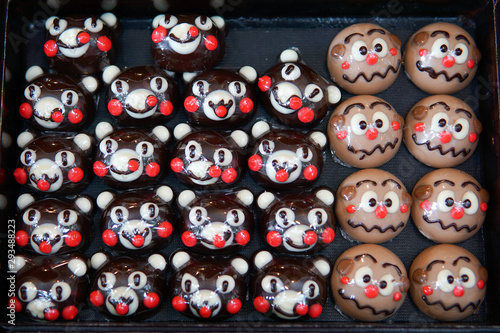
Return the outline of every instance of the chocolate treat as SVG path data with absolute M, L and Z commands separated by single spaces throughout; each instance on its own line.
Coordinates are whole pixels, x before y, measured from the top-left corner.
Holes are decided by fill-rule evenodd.
M 42 255 L 57 255 L 76 251 L 87 245 L 92 238 L 92 234 L 93 224 L 91 219 L 94 207 L 93 199 L 87 196 L 79 195 L 77 199 L 71 202 L 53 198 L 48 198 L 37 200 L 30 194 L 24 194 L 18 197 L 17 203 L 19 210 L 16 226 L 16 234 L 15 236 L 16 244 L 24 250 L 36 253 Z
M 377 97 L 366 95 L 362 95 L 350 98 L 339 105 L 334 111 L 329 121 L 327 132 L 333 156 L 336 161 L 346 166 L 351 166 L 359 168 L 371 168 L 380 166 L 387 162 L 395 156 L 402 142 L 404 120 L 389 103 Z
M 170 166 L 179 180 L 187 185 L 202 188 L 211 188 L 232 187 L 240 178 L 244 169 L 246 148 L 249 140 L 247 133 L 241 130 L 237 130 L 230 132 L 224 132 L 212 130 L 197 130 L 186 124 L 178 124 L 174 130 L 174 135 L 178 141 L 174 149 L 173 156 Z
M 406 46 L 404 59 L 406 72 L 411 81 L 420 89 L 430 94 L 453 94 L 465 88 L 472 80 L 477 70 L 481 55 L 472 37 L 463 28 L 451 23 L 438 22 L 428 25 L 415 32 L 410 38 Z
M 61 73 L 77 75 L 84 74 L 90 74 L 100 72 L 115 60 L 117 33 L 119 23 L 115 15 L 111 13 L 104 13 L 100 17 L 94 16 L 76 16 L 60 18 L 55 16 L 50 17 L 46 20 L 45 25 L 47 32 L 44 47 L 44 51 L 47 61 L 52 69 Z
M 20 184 L 24 185 L 31 190 L 41 192 L 47 192 L 53 194 L 76 194 L 86 187 L 89 183 L 91 172 L 92 155 L 94 146 L 94 139 L 88 135 L 81 133 L 76 135 L 67 133 L 40 134 L 35 132 L 25 131 L 18 136 L 17 142 L 20 148 L 24 149 L 20 155 L 17 167 L 14 172 L 15 180 Z
M 184 98 L 184 103 L 185 113 L 189 122 L 193 124 L 207 127 L 228 128 L 234 128 L 247 124 L 256 111 L 256 96 L 254 91 L 253 84 L 256 80 L 257 76 L 256 70 L 250 66 L 244 66 L 237 72 L 219 69 L 205 71 L 191 79 L 185 91 Z
M 103 79 L 105 83 L 109 85 L 106 94 L 106 103 L 108 111 L 120 125 L 129 126 L 150 126 L 154 124 L 162 124 L 172 119 L 178 107 L 179 99 L 179 89 L 173 79 L 169 77 L 166 71 L 156 66 L 137 66 L 128 68 L 122 71 L 116 66 L 112 65 L 105 68 L 103 72 Z
M 100 231 L 103 242 L 114 250 L 130 253 L 134 252 L 143 254 L 152 249 L 162 249 L 169 243 L 172 237 L 174 218 L 173 210 L 170 205 L 173 195 L 171 188 L 164 185 L 153 189 L 125 191 L 119 194 L 109 191 L 101 192 L 97 198 L 97 204 L 103 210 L 100 220 Z
M 350 248 L 340 255 L 335 263 L 331 278 L 331 289 L 337 309 L 343 313 L 357 320 L 370 322 L 383 320 L 394 314 L 404 302 L 410 283 L 405 267 L 399 258 L 391 251 L 379 245 L 373 244 L 362 244 Z
M 331 268 L 331 263 L 324 256 L 316 256 L 312 259 L 276 256 L 267 251 L 259 251 L 254 256 L 253 260 L 255 271 L 252 277 L 250 297 L 253 301 L 254 308 L 261 313 L 275 316 L 280 319 L 292 320 L 309 317 L 316 318 L 321 315 L 327 298 L 327 281 Z
M 185 190 L 178 195 L 178 207 L 180 212 L 179 223 L 182 241 L 184 245 L 204 254 L 216 254 L 234 252 L 240 250 L 250 242 L 250 238 L 253 233 L 254 227 L 254 220 L 251 208 L 254 198 L 252 193 L 246 189 L 241 189 L 236 191 L 221 193 L 197 194 L 190 190 Z
M 91 263 L 92 267 L 97 270 L 93 275 L 89 299 L 91 303 L 99 312 L 117 319 L 143 318 L 158 309 L 165 296 L 165 271 L 167 263 L 164 257 L 159 254 L 153 254 L 146 258 L 134 257 L 111 257 L 105 253 L 99 252 L 92 256 Z
M 340 90 L 335 86 L 329 83 L 315 71 L 301 62 L 299 51 L 296 49 L 286 49 L 280 54 L 279 63 L 270 68 L 263 76 L 259 78 L 258 85 L 262 93 L 261 98 L 262 103 L 266 111 L 278 121 L 288 126 L 295 127 L 312 127 L 321 121 L 327 113 L 329 105 L 337 103 L 341 97 Z
M 468 159 L 473 153 L 477 146 L 482 127 L 473 110 L 464 102 L 454 97 L 445 95 L 434 95 L 423 99 L 414 106 L 407 115 L 404 130 L 404 140 L 409 151 L 419 161 L 429 166 L 436 168 L 452 167 L 460 164 Z
M 413 301 L 422 312 L 432 318 L 443 321 L 454 321 L 463 319 L 476 312 L 485 296 L 488 273 L 475 256 L 465 249 L 455 245 L 439 244 L 430 247 L 421 252 L 414 260 L 409 271 L 411 278 L 410 294 Z
M 397 177 L 386 171 L 375 169 L 366 169 L 354 173 L 347 177 L 340 185 L 337 192 L 337 202 L 335 208 L 336 215 L 339 223 L 348 238 L 365 243 L 382 243 L 390 240 L 397 236 L 405 227 L 409 218 L 412 199 L 404 185 Z
M 89 280 L 87 273 L 87 259 L 78 253 L 59 256 L 40 256 L 30 257 L 18 254 L 13 261 L 9 261 L 9 271 L 17 272 L 15 282 L 15 295 L 9 299 L 9 307 L 14 307 L 16 312 L 23 312 L 31 319 L 42 321 L 54 321 L 58 319 L 73 320 L 78 314 L 88 292 Z
M 279 195 L 267 191 L 260 194 L 257 199 L 257 203 L 262 212 L 259 223 L 261 237 L 276 251 L 291 254 L 307 254 L 316 252 L 323 249 L 333 242 L 335 235 L 335 217 L 333 212 L 334 194 L 329 188 L 321 187 L 307 192 Z
M 100 140 L 96 157 L 93 167 L 94 173 L 99 177 L 108 185 L 117 188 L 126 189 L 153 186 L 157 184 L 163 177 L 165 172 L 164 167 L 168 162 L 168 152 L 165 145 L 170 139 L 170 131 L 165 127 L 160 125 L 148 132 L 132 128 L 116 130 L 107 122 L 101 122 L 96 127 L 96 137 Z
M 361 23 L 349 26 L 336 35 L 330 45 L 327 56 L 327 64 L 332 80 L 345 90 L 353 94 L 377 94 L 389 88 L 397 77 L 401 67 L 401 42 L 399 38 L 385 29 L 377 25 L 369 23 Z
M 413 194 L 412 219 L 421 233 L 430 240 L 441 243 L 455 243 L 463 241 L 471 237 L 479 231 L 485 219 L 489 198 L 489 194 L 473 177 L 462 171 L 447 168 L 433 171 L 422 177 L 414 187 Z
M 42 130 L 53 130 L 72 131 L 81 129 L 93 119 L 95 112 L 95 102 L 92 95 L 98 87 L 98 83 L 96 79 L 90 76 L 84 78 L 79 82 L 68 76 L 60 74 L 44 74 L 43 69 L 37 66 L 31 66 L 26 73 L 26 78 L 29 84 L 24 91 L 24 98 L 19 110 L 21 117 L 27 119 L 33 125 Z
M 255 140 L 251 149 L 248 164 L 252 178 L 260 184 L 269 188 L 290 190 L 299 188 L 312 186 L 320 177 L 323 169 L 324 159 L 323 150 L 327 143 L 327 137 L 321 132 L 317 131 L 313 131 L 307 134 L 298 131 L 285 129 L 273 129 L 268 122 L 260 121 L 253 125 L 252 130 L 252 135 Z
M 171 264 L 174 271 L 170 279 L 168 288 L 174 309 L 187 316 L 203 320 L 222 320 L 236 314 L 241 310 L 243 303 L 246 299 L 246 277 L 249 267 L 245 258 L 240 256 L 222 257 L 210 257 L 190 254 L 184 251 L 178 251 L 171 256 Z
M 224 38 L 226 31 L 226 27 L 224 19 L 219 16 L 208 17 L 203 15 L 184 14 L 179 15 L 161 14 L 154 18 L 152 24 L 153 25 L 151 54 L 156 64 L 168 70 L 176 72 L 192 72 L 203 71 L 211 68 L 221 61 L 225 52 L 225 43 Z

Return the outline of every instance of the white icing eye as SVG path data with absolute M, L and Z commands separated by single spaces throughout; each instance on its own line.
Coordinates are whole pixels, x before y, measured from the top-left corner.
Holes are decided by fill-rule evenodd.
M 386 208 L 388 213 L 395 213 L 399 211 L 400 202 L 399 197 L 394 191 L 390 191 L 384 195 L 383 202 Z
M 351 119 L 351 128 L 352 132 L 356 135 L 365 135 L 368 126 L 366 116 L 362 113 L 356 113 Z
M 61 19 L 55 18 L 52 23 L 52 24 L 49 29 L 49 33 L 53 36 L 59 35 L 60 34 L 66 29 L 67 25 L 67 21 L 63 19 Z
M 352 57 L 357 61 L 363 61 L 365 60 L 368 53 L 368 49 L 367 45 L 364 41 L 360 40 L 358 40 L 353 43 L 352 48 Z
M 209 92 L 209 86 L 210 86 L 208 82 L 203 80 L 199 80 L 195 82 L 192 87 L 192 91 L 194 95 L 199 97 L 204 96 Z
M 116 282 L 116 277 L 114 274 L 107 272 L 103 272 L 99 277 L 98 281 L 98 285 L 99 289 L 104 290 L 112 290 Z
M 295 221 L 295 215 L 293 211 L 291 209 L 287 208 L 283 208 L 279 209 L 275 216 L 276 221 L 279 226 L 285 229 L 291 226 Z
M 288 63 L 283 66 L 283 67 L 281 71 L 281 74 L 284 80 L 291 81 L 297 79 L 301 76 L 301 71 L 299 67 L 293 64 L 289 63 Z
M 31 84 L 25 89 L 24 94 L 26 98 L 26 99 L 35 101 L 36 99 L 37 101 L 41 94 L 41 90 L 39 86 L 34 84 Z
M 459 277 L 461 281 L 461 285 L 465 288 L 469 289 L 475 287 L 476 283 L 476 279 L 475 275 L 471 269 L 467 267 L 461 267 L 459 271 Z
M 454 58 L 457 63 L 462 64 L 466 62 L 468 58 L 468 52 L 469 54 L 468 48 L 465 44 L 461 43 L 459 43 L 455 45 L 455 49 L 453 50 L 453 54 Z
M 152 91 L 157 93 L 161 93 L 165 92 L 168 88 L 168 82 L 165 78 L 161 77 L 155 77 L 151 79 L 150 83 L 150 87 Z
M 314 281 L 310 280 L 307 280 L 303 285 L 302 290 L 302 294 L 305 295 L 306 298 L 313 299 L 317 297 L 319 295 L 320 291 L 319 285 Z
M 274 151 L 275 145 L 274 141 L 264 140 L 260 143 L 259 147 L 259 151 L 262 155 L 266 155 L 270 154 Z
M 298 159 L 302 162 L 309 162 L 313 158 L 313 154 L 311 150 L 309 148 L 305 147 L 299 147 L 296 152 L 296 155 Z
M 273 294 L 278 293 L 284 290 L 284 284 L 281 279 L 276 276 L 271 275 L 267 275 L 262 279 L 261 284 L 262 289 L 267 293 L 269 293 Z
M 433 117 L 431 121 L 431 127 L 433 131 L 438 133 L 443 131 L 446 127 L 449 122 L 449 117 L 446 113 L 442 112 L 437 112 Z
M 308 214 L 308 221 L 311 226 L 315 226 L 317 227 L 323 225 L 328 219 L 328 215 L 326 211 L 324 209 L 320 208 L 316 208 L 311 210 L 310 210 Z
M 360 287 L 364 288 L 371 284 L 372 280 L 373 272 L 371 268 L 366 266 L 359 268 L 355 273 L 354 280 L 355 278 L 355 283 Z
M 140 156 L 144 157 L 148 157 L 152 156 L 154 152 L 154 148 L 153 144 L 147 141 L 142 141 L 136 145 L 136 153 Z
M 455 201 L 455 194 L 453 191 L 447 190 L 442 190 L 444 191 L 440 192 L 437 199 L 438 209 L 443 212 L 449 212 L 453 208 Z
M 129 275 L 128 280 L 128 286 L 134 289 L 142 289 L 147 283 L 147 278 L 146 274 L 140 271 L 136 271 Z
M 87 30 L 91 32 L 96 33 L 102 30 L 104 25 L 103 24 L 102 20 L 101 20 L 97 18 L 92 18 L 90 17 L 85 20 L 84 25 Z
M 434 41 L 434 42 L 431 48 L 432 52 L 432 55 L 437 58 L 443 58 L 448 54 L 449 48 L 449 43 L 447 39 L 445 38 L 439 38 Z
M 376 53 L 378 57 L 385 57 L 388 51 L 388 46 L 385 40 L 384 39 L 379 37 L 380 38 L 375 38 L 372 43 L 372 48 Z
M 310 101 L 315 103 L 319 102 L 324 98 L 324 94 L 323 91 L 318 85 L 314 84 L 308 84 L 305 88 L 304 90 L 304 94 L 306 98 Z
M 56 164 L 61 167 L 68 167 L 72 166 L 75 162 L 75 157 L 73 153 L 69 151 L 61 151 L 56 154 L 55 159 Z
M 219 292 L 224 294 L 227 293 L 231 292 L 235 287 L 235 282 L 234 278 L 228 275 L 223 275 L 219 277 L 218 276 L 216 283 L 216 287 Z
M 201 155 L 202 155 L 202 150 L 201 145 L 197 142 L 192 140 L 188 142 L 185 148 L 185 153 L 186 159 L 190 161 L 194 161 L 199 160 Z
M 120 224 L 125 222 L 128 221 L 129 213 L 128 209 L 122 206 L 115 206 L 117 207 L 113 207 L 111 211 L 110 216 L 112 220 L 115 224 Z
M 390 122 L 387 116 L 384 112 L 380 111 L 378 111 L 373 114 L 372 121 L 373 124 L 379 133 L 386 133 L 389 128 Z
M 466 214 L 469 215 L 474 215 L 478 210 L 479 206 L 479 202 L 477 197 L 472 191 L 468 191 L 463 195 L 462 200 L 462 205 Z
M 63 103 L 64 104 L 68 106 L 73 106 L 77 104 L 79 99 L 78 93 L 72 90 L 65 90 L 61 95 L 61 100 Z
M 65 282 L 55 282 L 50 289 L 50 295 L 53 300 L 57 302 L 62 302 L 68 299 L 71 294 L 71 288 L 69 284 Z
M 187 273 L 183 275 L 181 282 L 181 286 L 182 290 L 186 293 L 192 293 L 196 292 L 199 288 L 199 283 L 196 277 L 195 277 L 188 273 Z
M 189 213 L 189 218 L 190 222 L 196 226 L 197 226 L 201 225 L 207 221 L 207 215 L 208 217 L 207 211 L 204 207 L 198 206 L 196 206 L 191 209 Z
M 211 19 L 209 17 L 205 16 L 200 16 L 195 19 L 195 23 L 198 28 L 205 31 L 209 30 L 213 27 L 213 23 Z
M 378 201 L 378 194 L 373 191 L 367 191 L 362 195 L 360 205 L 363 210 L 368 213 L 375 212 Z
M 467 119 L 463 118 L 460 118 L 455 121 L 453 128 L 452 134 L 455 139 L 460 140 L 464 139 L 468 136 L 469 132 L 470 125 Z
M 440 290 L 444 292 L 449 292 L 453 291 L 454 287 L 455 287 L 456 283 L 455 279 L 451 271 L 445 269 L 440 271 L 437 276 L 437 284 Z
M 229 84 L 228 89 L 231 94 L 236 97 L 240 97 L 246 94 L 246 85 L 242 82 L 238 81 L 234 81 Z
M 35 151 L 30 149 L 27 149 L 23 151 L 20 157 L 20 160 L 23 165 L 28 166 L 32 165 L 36 161 L 37 157 L 37 155 Z
M 157 217 L 159 213 L 159 208 L 156 204 L 150 202 L 143 204 L 140 208 L 140 214 L 143 220 L 149 220 L 153 219 Z
M 116 95 L 119 95 L 128 93 L 129 89 L 129 87 L 128 83 L 122 80 L 116 80 L 112 82 L 111 87 L 112 92 Z
M 78 219 L 78 215 L 76 211 L 67 209 L 58 213 L 57 219 L 59 224 L 65 226 L 70 226 L 76 223 Z
M 245 220 L 245 215 L 242 210 L 238 209 L 233 209 L 228 211 L 226 217 L 226 221 L 229 225 L 234 226 L 239 226 L 243 224 Z
M 118 149 L 118 144 L 114 139 L 108 138 L 109 139 L 105 139 L 100 142 L 99 147 L 100 151 L 105 155 L 112 154 Z
M 216 165 L 222 166 L 226 166 L 232 163 L 233 157 L 231 151 L 225 148 L 218 148 L 214 153 L 213 158 L 215 162 Z
M 167 29 L 169 29 L 176 25 L 178 23 L 178 19 L 175 16 L 171 15 L 159 15 L 154 19 L 153 24 L 154 29 L 160 25 Z
M 32 208 L 24 212 L 23 217 L 23 219 L 22 217 L 24 223 L 30 225 L 35 225 L 39 222 L 41 215 L 41 213 L 37 210 Z
M 382 276 L 378 282 L 379 292 L 382 296 L 387 296 L 391 295 L 394 289 L 394 282 L 395 280 L 392 274 L 387 274 L 383 276 Z
M 37 295 L 38 291 L 36 286 L 34 283 L 30 282 L 24 282 L 20 287 L 18 291 L 18 295 L 20 299 L 21 300 L 25 302 L 29 302 L 33 300 Z

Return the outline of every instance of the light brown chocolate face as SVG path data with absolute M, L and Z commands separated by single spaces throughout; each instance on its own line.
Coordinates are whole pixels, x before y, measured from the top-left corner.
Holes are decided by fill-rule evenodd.
M 341 311 L 353 318 L 363 321 L 377 321 L 382 320 L 394 314 L 404 302 L 409 286 L 409 280 L 404 266 L 400 259 L 391 251 L 381 246 L 373 244 L 363 244 L 351 248 L 344 252 L 336 261 L 331 279 L 331 288 L 335 302 Z
M 399 72 L 401 65 L 401 42 L 399 38 L 378 25 L 366 23 L 352 25 L 343 30 L 335 37 L 330 45 L 327 57 L 328 68 L 333 81 L 347 91 L 353 94 L 376 94 L 388 88 L 395 80 Z
M 433 95 L 420 101 L 411 109 L 406 118 L 404 129 L 404 137 L 406 145 L 412 155 L 421 162 L 429 166 L 437 168 L 452 167 L 460 164 L 469 158 L 477 147 L 479 136 L 482 131 L 482 125 L 475 115 L 473 110 L 466 103 L 455 97 L 444 95 Z
M 477 70 L 481 54 L 471 36 L 463 29 L 455 24 L 447 23 L 433 23 L 422 28 L 411 36 L 407 44 L 404 59 L 406 73 L 415 85 L 425 92 L 435 94 L 453 94 L 465 88 L 472 80 Z
M 433 241 L 441 243 L 455 243 L 463 241 L 471 237 L 479 231 L 485 219 L 489 195 L 472 176 L 459 170 L 446 168 L 433 171 L 421 178 L 414 188 L 413 193 L 412 219 L 422 234 Z
M 417 307 L 429 317 L 443 321 L 454 321 L 466 318 L 477 310 L 485 296 L 488 274 L 486 270 L 472 253 L 458 246 L 446 244 L 439 244 L 426 249 L 417 256 L 410 267 L 409 274 L 411 281 L 410 294 Z
M 401 181 L 389 172 L 376 169 L 366 169 L 354 173 L 345 179 L 339 187 L 337 193 L 337 199 L 335 209 L 338 221 L 344 232 L 350 237 L 358 241 L 369 243 L 383 243 L 397 236 L 406 225 L 409 217 L 412 198 Z
M 350 98 L 339 105 L 334 111 L 329 121 L 327 132 L 332 152 L 342 163 L 359 168 L 368 168 L 377 167 L 389 161 L 397 152 L 402 140 L 404 120 L 389 103 L 377 97 L 366 95 L 361 95 Z

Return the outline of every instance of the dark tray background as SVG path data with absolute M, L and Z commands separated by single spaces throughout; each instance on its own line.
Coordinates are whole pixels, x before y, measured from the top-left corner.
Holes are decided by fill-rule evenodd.
M 498 119 L 498 91 L 495 74 L 497 50 L 492 48 L 493 6 L 489 1 L 444 1 L 438 6 L 436 2 L 360 1 L 350 4 L 333 1 L 277 1 L 270 4 L 265 1 L 232 1 L 223 3 L 227 6 L 214 11 L 201 1 L 172 2 L 171 13 L 193 11 L 203 13 L 224 15 L 229 31 L 226 41 L 226 56 L 218 67 L 237 69 L 245 65 L 254 66 L 260 75 L 276 63 L 279 52 L 288 47 L 298 47 L 305 63 L 328 79 L 326 56 L 329 44 L 335 35 L 348 25 L 361 22 L 373 22 L 381 25 L 400 37 L 404 46 L 412 33 L 428 23 L 446 21 L 458 24 L 475 36 L 483 55 L 480 71 L 470 86 L 455 96 L 468 102 L 482 121 L 484 129 L 478 149 L 468 161 L 457 167 L 476 177 L 492 194 L 487 221 L 483 230 L 470 239 L 459 244 L 474 253 L 489 270 L 488 292 L 486 300 L 477 313 L 458 323 L 441 323 L 431 320 L 419 311 L 408 296 L 399 312 L 381 323 L 363 324 L 345 317 L 336 310 L 330 295 L 320 318 L 294 322 L 277 321 L 267 318 L 254 310 L 250 298 L 239 314 L 221 323 L 196 322 L 174 311 L 167 298 L 157 314 L 137 324 L 133 322 L 118 324 L 85 305 L 74 323 L 38 324 L 17 313 L 15 330 L 71 330 L 79 328 L 86 330 L 143 330 L 146 325 L 152 330 L 175 329 L 203 331 L 213 329 L 228 331 L 285 330 L 342 330 L 348 327 L 358 330 L 417 329 L 424 327 L 440 330 L 470 329 L 499 330 L 498 283 L 495 272 L 499 265 L 498 254 L 499 238 L 494 228 L 498 197 L 493 183 L 497 176 L 497 158 L 490 144 Z M 24 70 L 33 64 L 47 68 L 42 49 L 44 39 L 43 18 L 39 12 L 48 13 L 37 1 L 12 1 L 10 4 L 5 63 L 12 73 L 12 79 L 2 90 L 8 111 L 3 127 L 14 139 L 24 127 L 16 113 L 24 85 Z M 114 11 L 122 22 L 123 28 L 116 64 L 121 68 L 145 64 L 153 64 L 150 54 L 150 21 L 156 14 L 149 2 L 125 0 Z M 421 250 L 434 244 L 421 235 L 411 221 L 400 235 L 383 245 L 398 255 L 408 269 L 412 261 Z M 421 176 L 432 170 L 415 160 L 403 144 L 395 158 L 380 168 L 400 178 L 409 192 Z M 402 71 L 394 84 L 378 96 L 386 100 L 403 116 L 418 101 L 427 95 L 414 86 Z M 342 180 L 357 169 L 343 167 L 334 163 L 328 149 L 325 155 L 326 165 L 318 186 L 326 185 L 335 191 Z M 320 253 L 329 258 L 333 263 L 342 252 L 355 244 L 343 239 L 338 226 L 333 244 Z M 57 11 L 57 15 L 100 12 L 98 2 L 73 2 Z M 87 129 L 91 134 L 99 120 L 112 121 L 106 110 L 103 89 L 99 92 L 99 110 L 95 121 Z M 99 208 L 94 216 L 96 235 L 86 254 L 91 255 L 104 245 L 98 233 Z M 255 250 L 266 247 L 256 232 L 249 246 L 240 253 L 250 259 Z M 11 172 L 17 153 L 16 147 L 2 152 L 2 163 Z M 84 192 L 95 198 L 101 191 L 109 189 L 95 178 Z M 247 174 L 238 185 L 249 188 L 256 196 L 263 190 Z M 177 195 L 184 188 L 170 171 L 163 183 L 171 186 Z M 177 248 L 183 248 L 177 233 L 173 242 L 160 252 L 167 257 Z M 181 108 L 174 119 L 165 124 L 170 130 L 185 119 Z M 14 201 L 22 191 L 15 186 L 1 189 Z M 259 104 L 258 113 L 253 122 L 243 128 L 248 130 L 257 119 L 270 119 Z M 331 111 L 317 128 L 324 131 Z M 14 217 L 14 211 L 3 212 L 2 220 Z M 342 101 L 352 96 L 343 92 Z

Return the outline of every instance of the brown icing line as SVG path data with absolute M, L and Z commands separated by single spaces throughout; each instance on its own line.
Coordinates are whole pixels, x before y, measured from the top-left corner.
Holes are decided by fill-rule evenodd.
M 381 29 L 374 28 L 376 29 L 372 29 L 367 32 L 368 37 L 369 36 L 376 32 L 380 33 L 380 34 L 384 35 L 386 34 L 385 30 Z
M 472 260 L 468 257 L 464 256 L 461 256 L 459 257 L 455 260 L 453 261 L 452 265 L 455 266 L 456 266 L 459 260 L 463 260 L 468 263 Z
M 356 261 L 362 260 L 360 259 L 365 256 L 366 256 L 370 258 L 375 263 L 377 263 L 377 261 L 374 256 L 368 253 L 365 253 L 357 255 L 354 257 L 355 262 Z
M 446 262 L 442 260 L 435 260 L 431 262 L 427 265 L 427 266 L 425 270 L 428 271 L 430 271 L 431 270 L 433 265 L 436 264 L 443 264 Z
M 431 33 L 430 37 L 434 37 L 439 34 L 443 34 L 443 35 L 447 37 L 445 38 L 450 38 L 450 34 L 446 31 L 440 30 L 436 30 Z
M 426 223 L 433 224 L 438 223 L 441 227 L 442 230 L 446 230 L 453 227 L 457 232 L 458 232 L 464 229 L 469 233 L 477 229 L 478 225 L 477 224 L 471 227 L 467 225 L 463 225 L 459 227 L 456 223 L 452 223 L 448 225 L 444 225 L 444 224 L 441 219 L 431 220 L 430 221 L 427 215 L 423 215 L 423 219 Z
M 463 76 L 459 73 L 454 74 L 453 76 L 449 77 L 447 72 L 444 70 L 437 72 L 431 67 L 424 67 L 423 68 L 422 63 L 419 59 L 416 63 L 416 67 L 422 72 L 427 72 L 429 76 L 433 79 L 436 79 L 439 75 L 443 75 L 445 78 L 447 82 L 449 82 L 456 78 L 461 82 L 465 81 L 468 78 L 469 74 L 467 73 Z
M 365 179 L 367 180 L 358 181 L 356 184 L 356 188 L 358 188 L 365 183 L 370 183 L 374 186 L 377 186 L 377 182 L 374 182 L 376 181 Z
M 433 301 L 435 302 L 430 302 L 425 295 L 421 297 L 423 298 L 422 299 L 428 306 L 432 306 L 438 304 L 446 311 L 448 311 L 455 307 L 460 311 L 458 312 L 463 312 L 467 310 L 467 308 L 471 306 L 474 310 L 478 308 L 481 302 L 481 299 L 477 301 L 477 303 L 472 302 L 472 301 L 467 304 L 463 309 L 460 304 L 456 303 L 455 303 L 449 306 L 445 306 L 443 302 L 441 300 Z
M 396 309 L 390 310 L 385 309 L 377 311 L 375 308 L 370 305 L 360 305 L 358 301 L 354 298 L 349 297 L 344 295 L 346 291 L 342 289 L 338 289 L 338 294 L 345 300 L 349 300 L 354 302 L 359 310 L 368 309 L 372 311 L 373 315 L 377 315 L 384 314 L 385 316 L 389 316 L 393 314 L 395 310 Z
M 364 104 L 360 103 L 355 103 L 351 104 L 345 108 L 343 114 L 344 116 L 348 114 L 352 108 L 357 107 L 363 110 L 365 108 Z
M 350 218 L 347 223 L 349 223 L 347 224 L 353 228 L 363 227 L 362 228 L 367 232 L 371 232 L 376 229 L 377 230 L 381 233 L 384 233 L 388 231 L 388 230 L 392 230 L 394 232 L 401 228 L 404 228 L 405 225 L 404 222 L 400 222 L 397 226 L 390 225 L 385 228 L 383 228 L 379 225 L 375 225 L 370 228 L 369 228 L 363 223 L 354 224 L 354 221 Z
M 375 108 L 374 107 L 378 105 L 382 105 L 384 106 L 389 110 L 391 110 L 392 109 L 390 105 L 386 102 L 382 101 L 374 101 L 376 102 L 371 103 L 369 107 L 371 109 Z
M 446 103 L 442 101 L 439 101 L 434 103 L 429 106 L 429 109 L 432 109 L 438 105 L 440 105 L 444 107 L 446 111 L 449 111 L 451 108 Z
M 445 179 L 440 179 L 442 180 L 438 180 L 434 182 L 433 186 L 436 187 L 442 183 L 446 183 L 450 185 L 451 186 L 455 186 L 455 183 L 452 181 Z
M 371 156 L 377 149 L 380 150 L 381 154 L 385 153 L 385 152 L 388 148 L 395 149 L 396 145 L 399 141 L 399 139 L 395 138 L 394 142 L 387 142 L 383 148 L 380 144 L 377 145 L 370 151 L 364 149 L 360 149 L 356 150 L 353 146 L 350 145 L 346 148 L 350 151 L 355 154 L 359 153 L 360 152 L 364 154 L 359 158 L 359 160 L 363 160 L 366 156 Z
M 389 182 L 393 183 L 398 187 L 396 188 L 401 189 L 402 187 L 397 181 L 391 178 L 387 179 L 382 182 L 382 186 L 387 186 L 385 185 Z
M 370 78 L 368 78 L 364 72 L 360 72 L 354 79 L 350 79 L 345 73 L 342 77 L 345 81 L 347 81 L 352 84 L 354 84 L 360 77 L 364 78 L 366 82 L 371 82 L 378 75 L 381 79 L 385 79 L 391 70 L 395 75 L 398 72 L 401 64 L 401 62 L 399 59 L 395 67 L 391 65 L 386 69 L 385 73 L 376 72 L 372 74 Z
M 470 42 L 467 37 L 461 34 L 458 35 L 454 38 L 457 40 L 465 40 L 468 44 L 469 46 L 470 44 Z
M 464 188 L 468 185 L 469 185 L 473 186 L 476 190 L 477 191 L 479 192 L 481 188 L 480 187 L 480 186 L 471 181 L 467 181 L 463 183 L 462 182 L 461 187 Z
M 415 144 L 420 146 L 422 145 L 426 145 L 428 150 L 430 151 L 439 150 L 440 154 L 443 156 L 449 153 L 451 153 L 453 157 L 457 157 L 461 154 L 465 157 L 472 151 L 471 149 L 467 150 L 463 148 L 457 152 L 455 151 L 455 147 L 451 147 L 451 148 L 443 152 L 442 145 L 432 146 L 431 145 L 430 141 L 427 141 L 422 143 L 418 143 L 416 140 L 416 134 L 412 134 L 412 138 Z
M 472 115 L 470 111 L 460 108 L 459 108 L 455 110 L 455 113 L 462 113 L 466 114 L 466 115 L 470 120 L 472 117 Z
M 356 33 L 358 32 L 354 33 L 353 33 L 349 35 L 344 39 L 344 43 L 347 44 L 351 43 L 350 42 L 350 39 L 355 36 L 358 35 L 362 37 L 363 37 L 365 36 L 361 33 Z
M 398 273 L 399 276 L 402 276 L 402 272 L 400 268 L 396 265 L 391 263 L 383 263 L 382 266 L 383 268 L 390 267 L 388 266 L 395 268 L 395 269 Z

